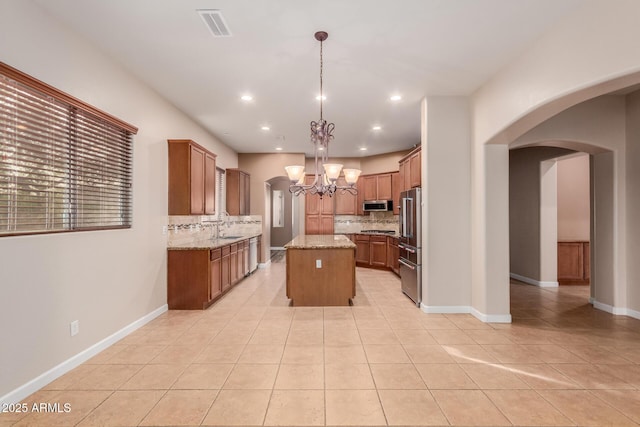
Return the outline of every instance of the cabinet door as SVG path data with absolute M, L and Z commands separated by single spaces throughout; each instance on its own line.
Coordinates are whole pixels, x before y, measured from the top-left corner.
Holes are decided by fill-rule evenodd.
M 357 205 L 356 209 L 357 215 L 362 215 L 369 214 L 369 212 L 364 212 L 363 208 L 364 196 L 364 180 L 365 179 L 361 178 L 356 182 L 356 187 L 358 192 L 357 197 Z
M 411 165 L 409 159 L 407 159 L 403 161 L 404 167 L 404 190 L 408 190 L 412 188 L 411 183 Z
M 417 151 L 419 152 L 413 154 L 410 158 L 410 184 L 411 188 L 416 187 L 421 187 L 421 151 Z
M 399 165 L 398 180 L 399 192 L 405 191 L 407 189 L 405 186 L 405 166 L 406 162 L 400 160 Z
M 321 204 L 321 212 L 319 212 L 323 215 L 333 215 L 334 213 L 334 197 L 333 197 L 326 196 L 322 197 L 320 202 Z
M 247 179 L 246 174 L 240 172 L 239 175 L 238 191 L 239 195 L 238 194 L 239 210 L 239 215 L 246 215 L 247 213 L 246 199 L 244 196 Z
M 369 236 L 364 236 L 358 235 L 355 237 L 356 251 L 356 263 L 363 265 L 370 265 L 370 245 Z
M 208 153 L 205 153 L 205 183 L 204 187 L 205 209 L 205 214 L 210 214 L 210 215 L 215 213 L 215 188 L 216 190 L 215 180 L 216 162 L 215 157 Z
M 372 266 L 385 267 L 387 263 L 387 248 L 386 237 L 372 236 L 370 242 L 370 263 Z
M 399 249 L 398 245 L 394 245 L 393 247 L 392 245 L 392 255 L 393 257 L 392 268 L 395 273 L 399 274 Z
M 249 272 L 250 267 L 249 264 L 250 251 L 249 246 L 249 242 L 248 240 L 244 242 L 244 249 L 243 276 L 247 275 Z
M 210 276 L 210 283 L 209 300 L 213 299 L 222 293 L 221 272 L 221 257 L 211 261 Z
M 392 184 L 392 191 L 393 211 L 394 215 L 399 215 L 400 195 L 401 191 L 401 177 L 399 172 L 395 172 L 391 174 Z
M 364 201 L 372 201 L 379 200 L 377 194 L 377 176 L 366 176 L 363 178 L 364 196 Z
M 557 273 L 558 280 L 582 280 L 584 272 L 583 253 L 583 244 L 580 242 L 558 242 L 557 253 L 558 260 Z
M 244 215 L 249 215 L 251 214 L 250 209 L 250 176 L 249 174 L 245 174 L 245 176 L 243 194 L 245 212 Z
M 343 190 L 337 190 L 335 197 L 335 211 L 336 215 L 357 215 L 357 195 L 351 193 L 347 191 L 343 193 Z M 341 186 L 345 186 L 347 185 L 346 181 L 343 177 L 339 177 L 337 181 L 337 185 Z
M 237 277 L 239 282 L 244 276 L 244 246 L 242 242 L 238 244 L 238 250 L 237 267 L 236 265 L 237 271 Z
M 238 270 L 237 266 L 238 262 L 237 244 L 231 245 L 230 260 L 230 279 L 231 285 L 237 284 L 238 279 Z
M 205 152 L 194 146 L 190 146 L 190 196 L 191 214 L 204 214 L 205 205 Z
M 318 213 L 313 215 L 305 215 L 305 234 L 312 235 L 321 234 L 320 216 Z
M 321 233 L 319 234 L 334 234 L 334 219 L 333 215 L 320 215 L 320 219 Z
M 227 251 L 225 255 L 223 251 L 223 255 L 221 261 L 221 289 L 223 292 L 230 288 L 231 284 L 230 277 L 230 256 L 228 251 L 230 247 L 226 247 Z
M 382 174 L 377 176 L 377 200 L 392 200 L 393 195 L 392 192 L 392 174 Z

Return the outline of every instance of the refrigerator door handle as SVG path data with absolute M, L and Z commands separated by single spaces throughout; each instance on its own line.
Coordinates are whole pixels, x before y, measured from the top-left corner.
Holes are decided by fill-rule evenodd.
M 414 254 L 416 253 L 416 251 L 405 246 L 401 244 L 399 244 L 399 247 L 408 252 Z
M 412 270 L 415 270 L 416 268 L 410 264 L 407 263 L 401 259 L 399 259 L 399 262 L 407 267 Z
M 400 226 L 401 226 L 400 233 L 401 237 L 406 237 L 406 231 L 405 233 L 406 223 L 406 219 L 407 221 L 406 214 L 407 211 L 406 206 L 406 198 L 402 198 L 401 210 L 402 212 L 402 220 Z

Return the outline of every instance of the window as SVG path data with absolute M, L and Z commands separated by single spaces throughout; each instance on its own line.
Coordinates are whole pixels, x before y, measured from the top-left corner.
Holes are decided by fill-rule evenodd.
M 216 201 L 215 199 L 216 215 L 219 218 L 223 218 L 224 214 L 226 211 L 226 173 L 224 169 L 216 167 L 216 178 L 215 176 L 217 186 L 215 195 Z
M 120 228 L 129 228 L 132 222 L 132 137 L 137 129 L 117 119 L 0 62 L 0 236 L 26 234 Z

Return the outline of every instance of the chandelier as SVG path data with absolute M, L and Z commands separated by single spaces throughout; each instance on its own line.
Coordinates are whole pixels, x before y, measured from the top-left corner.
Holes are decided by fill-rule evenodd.
M 343 164 L 328 163 L 329 142 L 334 138 L 333 133 L 335 125 L 324 120 L 323 115 L 323 43 L 328 37 L 328 32 L 320 31 L 315 33 L 315 39 L 320 42 L 320 120 L 310 122 L 310 141 L 314 145 L 315 159 L 315 177 L 313 183 L 305 184 L 305 167 L 297 165 L 284 167 L 291 182 L 288 190 L 295 196 L 302 194 L 317 194 L 321 197 L 325 195 L 332 196 L 338 189 L 344 193 L 358 194 L 355 185 L 361 172 L 357 169 L 342 169 Z M 346 185 L 342 186 L 335 184 L 343 170 Z

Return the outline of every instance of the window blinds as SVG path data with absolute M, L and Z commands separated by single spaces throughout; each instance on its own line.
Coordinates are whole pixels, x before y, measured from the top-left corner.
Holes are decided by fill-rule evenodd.
M 55 90 L 35 80 L 33 86 L 23 74 L 14 80 L 15 74 L 2 72 L 8 67 L 0 63 L 0 153 L 0 236 L 7 235 L 130 227 L 132 222 L 132 131 L 108 120 L 106 113 L 99 116 L 81 103 L 70 97 L 58 96 Z

